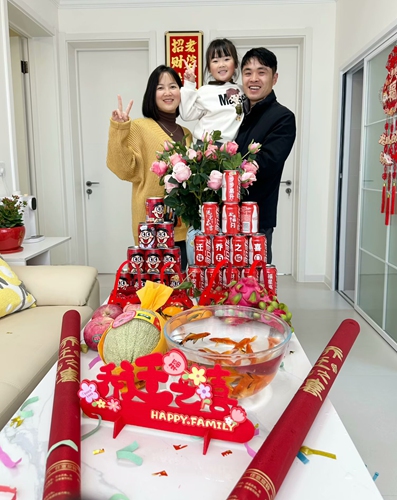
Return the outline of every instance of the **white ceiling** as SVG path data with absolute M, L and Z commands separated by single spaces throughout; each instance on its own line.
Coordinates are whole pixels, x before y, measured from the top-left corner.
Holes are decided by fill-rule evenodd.
M 60 8 L 109 8 L 132 7 L 140 8 L 155 7 L 191 7 L 214 6 L 241 5 L 242 0 L 51 0 L 58 4 Z M 315 3 L 333 3 L 338 0 L 245 0 L 244 5 L 286 4 Z

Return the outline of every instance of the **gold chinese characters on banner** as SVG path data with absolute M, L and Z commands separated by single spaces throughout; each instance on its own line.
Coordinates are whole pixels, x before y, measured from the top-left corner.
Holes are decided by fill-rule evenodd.
M 203 34 L 201 31 L 185 32 L 173 32 L 169 31 L 165 33 L 166 57 L 166 64 L 174 69 L 179 75 L 183 84 L 183 77 L 185 70 L 184 59 L 192 68 L 196 62 L 195 72 L 196 76 L 196 85 L 198 89 L 202 84 L 202 52 Z

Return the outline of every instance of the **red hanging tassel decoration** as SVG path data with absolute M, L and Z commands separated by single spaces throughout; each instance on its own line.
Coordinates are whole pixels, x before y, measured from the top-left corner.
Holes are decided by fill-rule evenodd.
M 385 213 L 386 203 L 386 183 L 383 184 L 382 193 L 381 209 L 381 213 Z
M 391 214 L 395 214 L 395 207 L 396 189 L 396 183 L 394 182 L 392 187 L 391 200 L 391 207 L 390 212 Z
M 390 196 L 388 193 L 386 202 L 385 219 L 385 224 L 387 227 L 390 223 L 390 215 L 391 201 Z

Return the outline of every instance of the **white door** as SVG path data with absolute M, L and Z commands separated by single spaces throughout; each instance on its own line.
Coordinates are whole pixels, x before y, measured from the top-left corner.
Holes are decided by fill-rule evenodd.
M 277 226 L 274 231 L 272 247 L 273 259 L 272 263 L 276 266 L 279 274 L 292 274 L 293 238 L 294 177 L 295 167 L 295 145 L 285 164 L 280 189 L 277 216 Z M 297 97 L 299 94 L 299 50 L 298 46 L 285 46 L 281 45 L 273 46 L 266 40 L 259 44 L 251 45 L 244 45 L 236 39 L 235 41 L 240 61 L 240 63 L 244 54 L 253 46 L 264 46 L 276 54 L 278 62 L 278 69 L 279 77 L 274 89 L 278 102 L 284 105 L 297 115 Z M 298 125 L 298 117 L 296 116 L 297 123 Z M 241 83 L 241 75 L 239 80 Z
M 130 114 L 131 119 L 141 117 L 141 105 L 149 74 L 148 50 L 139 48 L 132 50 L 82 50 L 77 53 L 77 72 L 78 98 L 80 117 L 80 135 L 82 170 L 85 206 L 85 218 L 87 242 L 87 258 L 88 264 L 97 268 L 99 273 L 107 273 L 114 274 L 127 256 L 127 247 L 134 245 L 131 220 L 131 201 L 132 183 L 121 180 L 106 167 L 106 159 L 110 112 L 117 107 L 117 94 L 121 95 L 125 105 L 133 98 L 134 104 Z M 92 182 L 92 186 L 87 186 L 87 182 Z M 86 193 L 90 189 L 92 194 Z

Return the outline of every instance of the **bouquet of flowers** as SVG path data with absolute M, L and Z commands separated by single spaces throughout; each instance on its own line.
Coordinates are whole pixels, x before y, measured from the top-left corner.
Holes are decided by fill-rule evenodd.
M 189 147 L 180 142 L 165 141 L 164 146 L 164 151 L 156 154 L 157 160 L 151 165 L 151 171 L 158 175 L 160 179 L 160 185 L 164 185 L 166 193 L 164 204 L 169 207 L 176 217 L 181 217 L 186 225 L 199 229 L 201 225 L 201 207 L 204 202 L 212 201 L 222 203 L 222 179 L 224 170 L 236 170 L 240 172 L 241 188 L 241 200 L 248 193 L 248 189 L 256 179 L 258 165 L 255 161 L 256 156 L 262 144 L 252 142 L 248 148 L 248 152 L 243 156 L 238 151 L 238 146 L 236 142 L 227 142 L 219 146 L 215 143 L 221 138 L 221 131 L 215 131 L 210 134 L 205 134 L 201 143 L 193 144 Z

